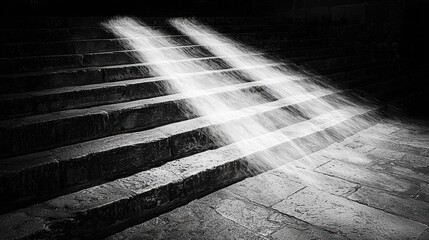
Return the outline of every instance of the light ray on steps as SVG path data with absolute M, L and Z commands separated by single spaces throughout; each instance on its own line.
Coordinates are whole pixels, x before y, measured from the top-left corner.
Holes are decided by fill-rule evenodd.
M 172 93 L 179 93 L 189 97 L 183 108 L 188 111 L 199 116 L 207 116 L 213 122 L 219 122 L 224 115 L 215 113 L 240 111 L 235 107 L 243 103 L 247 106 L 258 105 L 263 103 L 300 95 L 314 91 L 335 92 L 335 89 L 322 85 L 318 77 L 301 72 L 292 71 L 285 66 L 261 68 L 251 68 L 247 66 L 270 65 L 279 63 L 267 57 L 262 53 L 247 47 L 199 23 L 185 19 L 174 19 L 169 22 L 179 31 L 197 44 L 206 47 L 214 56 L 218 56 L 231 67 L 244 69 L 240 71 L 252 81 L 264 84 L 264 92 L 257 91 L 243 92 L 235 92 L 227 97 L 220 95 L 205 95 L 201 97 L 195 98 L 196 94 L 206 91 L 209 86 L 204 78 L 192 79 L 181 76 L 186 72 L 204 71 L 206 67 L 195 61 L 191 64 L 179 65 L 174 61 L 178 59 L 185 59 L 189 52 L 172 48 L 175 44 L 166 38 L 156 38 L 152 36 L 161 36 L 162 32 L 155 30 L 136 19 L 128 18 L 117 18 L 105 23 L 106 27 L 117 36 L 123 39 L 128 39 L 122 43 L 130 49 L 144 49 L 150 51 L 136 51 L 134 56 L 142 62 L 164 63 L 152 65 L 154 72 L 162 76 L 172 79 L 165 88 Z M 245 121 L 220 127 L 212 132 L 219 145 L 232 144 L 239 142 L 247 136 L 262 136 L 276 130 L 278 123 L 290 120 L 284 118 L 285 114 L 299 114 L 308 119 L 321 116 L 338 108 L 338 104 L 342 107 L 347 109 L 348 114 L 355 113 L 367 109 L 366 105 L 362 106 L 346 98 L 339 96 L 337 105 L 319 98 L 310 105 L 298 106 L 295 113 L 288 112 L 284 114 L 279 114 L 263 120 L 254 118 L 250 118 Z M 275 166 L 282 166 L 282 157 L 278 157 L 279 153 L 265 153 L 258 155 L 259 161 L 254 166 L 256 172 L 258 168 L 271 168 Z M 283 137 L 288 138 L 287 134 L 281 133 L 268 139 L 264 142 L 258 142 L 261 147 Z M 224 85 L 226 89 L 235 83 L 226 78 L 216 79 L 219 86 Z M 248 146 L 257 149 L 257 145 L 239 145 L 244 153 L 248 151 Z M 309 143 L 302 144 L 315 145 L 321 139 L 315 139 Z M 347 118 L 346 112 L 340 112 L 338 118 Z M 296 151 L 301 151 L 309 146 L 296 146 Z M 273 78 L 283 83 L 280 84 L 270 84 Z M 316 131 L 317 127 L 313 128 L 308 125 L 307 131 Z M 297 79 L 311 79 L 311 81 L 290 81 Z M 166 48 L 172 51 L 158 51 Z M 333 139 L 338 136 L 329 136 Z

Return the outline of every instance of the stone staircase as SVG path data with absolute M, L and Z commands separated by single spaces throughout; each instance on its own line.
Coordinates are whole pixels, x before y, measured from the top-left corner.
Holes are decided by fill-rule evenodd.
M 336 100 L 335 96 L 362 90 L 381 99 L 389 100 L 406 94 L 404 83 L 395 55 L 387 51 L 380 55 L 359 51 L 354 42 L 345 42 L 330 31 L 323 34 L 303 30 L 293 24 L 282 24 L 270 19 L 244 18 L 209 18 L 201 20 L 227 36 L 264 51 L 262 55 L 278 57 L 279 61 L 274 65 L 251 66 L 254 68 L 265 68 L 287 66 L 293 69 L 308 69 L 330 80 L 337 90 L 329 94 L 315 90 L 298 98 L 273 99 L 269 102 L 255 106 L 238 103 L 236 107 L 244 109 L 246 114 L 224 115 L 224 121 L 214 124 L 206 118 L 186 113 L 179 107 L 190 98 L 181 94 L 168 94 L 161 83 L 171 80 L 156 75 L 152 69 L 154 63 L 137 61 L 132 55 L 135 50 L 124 49 L 117 38 L 99 26 L 102 18 L 17 18 L 3 24 L 0 55 L 0 202 L 0 234 L 4 239 L 97 238 L 104 237 L 124 227 L 144 221 L 199 197 L 255 174 L 249 170 L 248 161 L 257 153 L 275 149 L 287 153 L 292 160 L 320 150 L 369 126 L 369 122 L 352 129 L 351 123 L 376 115 L 379 106 L 350 115 Z M 191 58 L 176 60 L 184 62 L 198 62 L 206 67 L 206 72 L 189 72 L 192 77 L 233 78 L 240 84 L 210 89 L 209 94 L 227 96 L 239 92 L 267 92 L 267 83 L 249 81 L 241 68 L 229 66 L 224 57 L 215 55 L 165 24 L 163 19 L 142 19 L 149 24 L 167 32 L 178 48 L 189 50 Z M 262 118 L 285 110 L 292 113 L 284 117 L 295 124 L 278 123 L 279 130 L 229 145 L 220 145 L 213 140 L 211 133 L 215 127 L 257 116 Z M 337 106 L 336 110 L 310 118 L 294 113 L 296 107 L 314 104 L 321 99 Z M 239 151 L 239 146 L 275 138 L 279 131 L 290 138 L 272 141 L 270 146 L 246 152 Z M 308 141 L 320 138 L 322 144 L 310 147 L 299 153 L 293 151 L 293 145 Z M 326 139 L 326 134 L 335 133 L 340 139 Z M 285 83 L 278 81 L 268 83 L 275 87 Z M 319 126 L 316 130 L 308 126 Z

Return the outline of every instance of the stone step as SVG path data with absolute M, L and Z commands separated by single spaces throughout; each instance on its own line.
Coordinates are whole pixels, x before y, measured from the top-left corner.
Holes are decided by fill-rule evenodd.
M 5 141 L 0 142 L 0 158 L 47 149 L 121 133 L 146 129 L 174 122 L 181 121 L 194 116 L 181 110 L 181 106 L 191 99 L 211 95 L 235 98 L 239 92 L 265 92 L 267 85 L 280 87 L 285 83 L 285 79 L 265 79 L 261 81 L 243 82 L 241 78 L 237 78 L 238 84 L 212 88 L 189 97 L 184 94 L 173 94 L 153 98 L 80 109 L 74 109 L 14 119 L 0 121 L 0 134 Z M 246 103 L 237 100 L 232 107 L 239 108 L 246 107 Z M 287 81 L 301 81 L 299 77 L 291 78 Z
M 57 70 L 71 68 L 90 67 L 105 66 L 121 64 L 131 64 L 139 62 L 132 56 L 140 52 L 136 50 L 122 50 L 124 51 L 104 52 L 100 53 L 82 54 L 58 55 L 31 57 L 7 58 L 0 58 L 0 73 L 34 72 L 38 71 Z M 330 52 L 352 52 L 353 50 L 352 46 L 343 44 L 342 46 L 321 48 L 305 49 L 301 49 L 297 50 L 291 49 L 288 51 L 284 50 L 287 55 L 298 56 L 303 56 L 312 55 L 310 51 L 314 52 L 314 55 Z M 179 46 L 176 48 L 183 51 L 192 53 L 192 55 L 203 57 L 213 56 L 207 49 L 206 51 L 206 46 L 196 45 Z M 268 49 L 270 52 L 282 50 L 280 47 L 276 47 L 276 43 L 272 43 L 271 47 Z M 165 48 L 160 51 L 166 50 L 167 51 L 172 49 L 170 48 Z
M 176 160 L 155 168 L 137 173 L 133 175 L 79 191 L 50 200 L 0 216 L 4 237 L 18 239 L 26 237 L 31 238 L 88 238 L 101 237 L 113 228 L 122 225 L 144 220 L 185 203 L 197 197 L 238 181 L 255 172 L 249 170 L 250 164 L 255 162 L 257 154 L 272 151 L 293 152 L 293 146 L 301 142 L 319 140 L 325 144 L 316 148 L 305 149 L 306 154 L 319 150 L 334 142 L 345 138 L 369 126 L 364 125 L 367 116 L 372 116 L 377 109 L 357 109 L 341 108 L 313 118 L 280 129 L 267 134 L 222 147 L 215 150 L 207 151 Z M 285 159 L 285 163 L 298 157 L 296 153 Z M 329 138 L 332 134 L 335 134 L 335 138 Z M 263 148 L 260 143 L 265 143 Z
M 19 43 L 5 44 L 0 44 L 0 57 L 19 57 L 72 54 L 94 53 L 116 51 L 124 50 L 120 42 L 125 38 L 117 38 L 115 39 L 103 39 L 81 40 L 58 41 L 54 42 Z M 324 36 L 313 37 L 309 36 L 291 35 L 285 32 L 274 32 L 269 34 L 252 32 L 248 33 L 239 33 L 225 34 L 225 36 L 247 43 L 258 43 L 260 46 L 260 42 L 289 41 L 289 45 L 293 45 L 302 41 L 322 38 Z M 188 39 L 186 42 L 183 42 L 186 36 L 178 34 L 177 35 L 161 36 L 167 38 L 174 42 L 179 42 L 186 45 L 194 45 L 194 43 Z
M 0 43 L 17 43 L 40 42 L 62 41 L 67 40 L 78 40 L 101 39 L 112 39 L 116 37 L 105 28 L 101 26 L 96 27 L 84 27 L 62 28 L 31 29 L 14 29 L 0 30 Z M 294 32 L 296 31 L 293 25 L 284 24 L 254 25 L 247 24 L 245 25 L 218 25 L 213 27 L 216 31 L 223 33 L 236 33 L 257 32 L 261 33 L 282 32 Z M 172 27 L 168 25 L 155 26 L 154 29 L 164 32 L 168 32 L 172 31 Z
M 29 92 L 25 93 L 17 94 L 0 95 L 0 119 L 7 119 L 45 113 L 71 109 L 81 108 L 113 103 L 123 102 L 159 96 L 166 94 L 166 90 L 161 87 L 170 80 L 154 76 L 153 78 L 135 79 L 116 82 L 104 83 L 90 85 L 67 87 Z M 336 68 L 325 71 L 325 75 L 335 83 L 339 83 L 356 79 L 361 79 L 378 75 L 383 67 L 392 72 L 396 69 L 396 63 L 390 63 L 382 64 L 374 64 L 371 66 L 342 71 Z M 188 74 L 193 77 L 202 76 L 209 79 L 214 78 L 231 78 L 232 75 L 242 79 L 247 79 L 240 72 L 243 68 L 230 68 L 230 69 L 210 71 Z M 277 65 L 262 65 L 260 66 L 253 66 L 250 68 L 265 68 Z
M 69 86 L 75 86 L 100 83 L 105 82 L 119 81 L 140 78 L 151 77 L 153 74 L 150 68 L 153 63 L 139 63 L 137 64 L 128 64 L 111 66 L 93 67 L 88 67 L 46 71 L 42 72 L 11 74 L 4 74 L 0 75 L 0 93 L 11 93 L 24 92 L 45 89 L 55 88 Z M 208 70 L 213 69 L 230 68 L 223 60 L 225 57 L 219 56 L 202 58 L 198 56 L 194 58 L 185 59 L 177 62 L 193 62 L 197 61 L 204 65 L 206 65 Z M 331 51 L 322 52 L 324 54 L 344 54 L 348 52 Z M 352 48 L 347 50 L 353 52 Z M 287 52 L 283 54 L 287 56 Z M 262 53 L 258 55 L 263 55 Z
M 220 123 L 213 125 L 207 123 L 206 118 L 196 118 L 140 132 L 123 134 L 67 146 L 51 150 L 18 157 L 0 160 L 0 164 L 2 171 L 0 179 L 2 186 L 0 193 L 8 193 L 4 199 L 0 212 L 9 210 L 39 200 L 100 183 L 100 181 L 118 177 L 139 169 L 145 169 L 165 163 L 165 162 L 219 146 L 209 137 L 212 130 L 218 127 Z M 304 120 L 312 116 L 300 114 L 300 108 L 317 105 L 321 100 L 329 103 L 333 106 L 337 106 L 339 102 L 337 97 L 346 93 L 350 96 L 351 92 L 348 90 L 333 92 L 316 91 L 259 105 L 248 107 L 243 111 L 249 114 L 245 116 L 233 114 L 233 118 L 226 116 L 221 125 L 236 121 L 242 121 L 249 117 L 263 118 L 272 114 L 283 114 L 285 119 L 289 119 L 288 123 Z M 389 79 L 377 87 L 383 87 L 389 96 L 393 96 L 389 88 L 393 78 L 386 76 L 375 76 L 379 78 Z M 374 77 L 370 79 L 351 80 L 366 83 L 373 83 Z M 280 123 L 279 127 L 287 123 Z
M 298 113 L 300 107 L 315 104 L 320 100 L 330 102 L 345 92 L 335 92 L 313 91 L 313 92 L 245 108 L 243 112 L 232 114 L 230 112 L 221 114 L 223 122 L 211 123 L 209 118 L 205 117 L 196 118 L 140 132 L 127 133 L 63 147 L 43 152 L 7 159 L 0 160 L 0 165 L 2 170 L 1 179 L 2 185 L 0 193 L 5 196 L 1 209 L 7 209 L 12 206 L 32 200 L 38 200 L 54 196 L 67 191 L 85 186 L 97 184 L 104 180 L 132 174 L 139 170 L 146 170 L 152 167 L 161 165 L 171 160 L 183 157 L 220 146 L 210 138 L 210 133 L 220 126 L 224 126 L 239 121 L 246 121 L 246 119 L 263 119 L 275 114 L 281 114 L 291 122 L 298 122 L 306 119 Z M 277 127 L 284 127 L 285 123 L 279 123 Z

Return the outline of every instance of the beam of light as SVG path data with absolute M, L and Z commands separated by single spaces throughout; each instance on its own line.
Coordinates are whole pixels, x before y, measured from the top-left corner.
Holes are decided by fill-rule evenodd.
M 150 63 L 155 73 L 167 79 L 163 87 L 170 94 L 181 94 L 187 101 L 181 108 L 194 116 L 204 117 L 213 123 L 212 132 L 213 138 L 219 146 L 226 146 L 238 148 L 246 155 L 251 155 L 250 166 L 246 171 L 253 174 L 282 166 L 296 159 L 296 156 L 304 157 L 309 161 L 301 161 L 302 166 L 294 163 L 293 167 L 308 167 L 302 165 L 311 165 L 312 155 L 308 156 L 315 147 L 329 145 L 355 133 L 356 129 L 367 127 L 376 116 L 361 118 L 351 121 L 343 121 L 372 109 L 372 107 L 356 103 L 349 98 L 338 94 L 338 90 L 321 83 L 321 78 L 307 73 L 294 71 L 261 53 L 234 41 L 197 22 L 184 19 L 174 19 L 169 23 L 199 46 L 205 47 L 213 57 L 221 57 L 226 64 L 225 68 L 240 68 L 240 73 L 224 71 L 222 75 L 210 74 L 188 74 L 212 71 L 214 66 L 210 62 L 196 61 L 186 61 L 193 58 L 204 56 L 188 49 L 175 47 L 178 43 L 165 36 L 163 32 L 156 30 L 133 18 L 117 18 L 107 22 L 103 25 L 121 39 L 125 47 L 135 50 L 134 57 L 144 63 Z M 315 132 L 322 130 L 332 123 L 343 124 L 342 131 L 324 131 L 311 135 Z M 289 139 L 306 136 L 305 140 L 290 143 Z M 305 181 L 314 182 L 307 177 L 302 176 Z M 268 105 L 277 107 L 267 111 Z M 259 86 L 254 90 L 249 90 L 251 86 Z M 290 107 L 292 103 L 298 103 Z M 331 96 L 326 98 L 321 96 Z

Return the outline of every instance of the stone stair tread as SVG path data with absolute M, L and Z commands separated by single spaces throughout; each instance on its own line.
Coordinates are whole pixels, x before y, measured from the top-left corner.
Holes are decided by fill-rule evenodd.
M 51 234 L 71 234 L 62 232 L 55 232 L 55 227 L 51 233 L 48 226 L 70 226 L 69 231 L 74 231 L 77 225 L 93 226 L 73 233 L 93 235 L 101 230 L 123 221 L 141 217 L 144 212 L 162 207 L 169 204 L 173 204 L 178 197 L 182 198 L 187 195 L 213 190 L 214 186 L 207 186 L 206 182 L 210 180 L 213 174 L 219 173 L 220 169 L 240 171 L 238 165 L 246 156 L 302 138 L 310 134 L 334 128 L 347 121 L 370 113 L 376 109 L 353 110 L 345 108 L 333 111 L 262 136 L 243 141 L 213 150 L 207 151 L 167 163 L 161 166 L 120 179 L 63 196 L 32 206 L 2 215 L 0 219 L 8 221 L 8 226 L 15 226 L 11 229 L 6 229 L 4 235 L 22 233 L 28 236 L 40 234 L 45 237 Z M 237 181 L 244 176 L 235 177 L 233 173 L 222 172 L 225 176 L 216 175 L 217 180 L 224 178 L 224 184 Z M 32 229 L 19 229 L 29 227 L 22 222 L 36 222 Z M 182 185 L 189 179 L 195 179 L 193 186 Z M 85 216 L 97 217 L 95 223 Z M 263 148 L 259 143 L 262 141 L 268 142 Z M 292 137 L 281 137 L 283 132 Z M 121 211 L 134 209 L 134 212 Z M 244 153 L 239 147 L 245 147 Z M 118 211 L 112 209 L 123 209 Z M 228 175 L 230 179 L 225 179 Z

